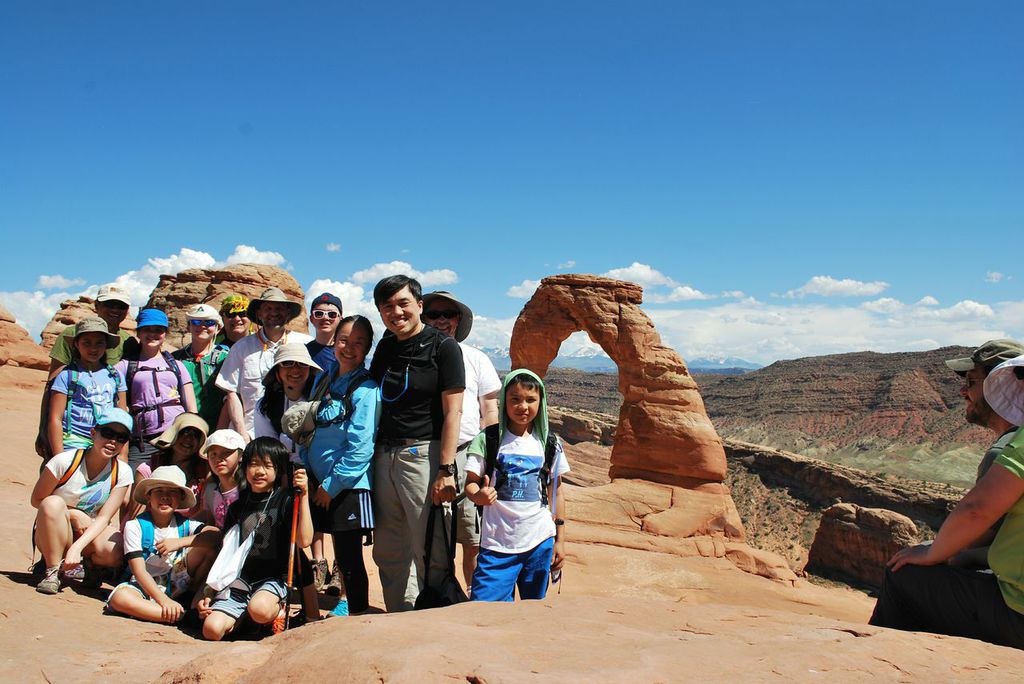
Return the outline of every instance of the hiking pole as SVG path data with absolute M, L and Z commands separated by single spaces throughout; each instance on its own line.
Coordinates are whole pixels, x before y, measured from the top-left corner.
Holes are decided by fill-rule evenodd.
M 289 598 L 291 593 L 294 574 L 294 570 L 296 550 L 297 527 L 300 499 L 300 494 L 297 489 L 293 491 L 294 502 L 293 506 L 290 535 L 289 555 L 286 580 L 286 596 L 284 599 L 284 615 L 283 619 L 279 616 L 275 619 L 274 630 L 275 634 L 287 630 L 290 620 L 290 603 Z

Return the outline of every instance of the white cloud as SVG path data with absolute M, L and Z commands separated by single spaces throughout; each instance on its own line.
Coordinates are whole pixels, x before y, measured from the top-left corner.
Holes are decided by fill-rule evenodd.
M 558 264 L 557 268 L 561 270 L 569 269 L 574 268 L 576 264 L 576 260 L 569 260 L 565 262 Z
M 455 271 L 448 269 L 438 269 L 427 271 L 419 271 L 406 262 L 396 260 L 388 263 L 378 263 L 368 268 L 352 273 L 351 280 L 360 285 L 374 285 L 381 279 L 389 276 L 403 274 L 418 280 L 423 288 L 431 288 L 441 285 L 450 285 L 458 282 L 458 276 Z
M 739 290 L 734 290 L 730 291 L 721 292 L 720 297 L 725 298 L 729 298 L 742 299 L 746 296 L 744 292 Z
M 491 318 L 481 315 L 474 311 L 474 321 L 470 334 L 466 340 L 467 344 L 480 348 L 499 349 L 506 349 L 510 346 L 511 336 L 516 318 L 501 319 Z
M 338 243 L 332 243 L 326 243 L 326 251 L 328 252 L 335 253 L 340 252 L 342 246 Z
M 785 296 L 789 298 L 802 298 L 807 295 L 834 296 L 874 296 L 888 288 L 889 284 L 881 281 L 865 282 L 852 279 L 844 279 L 838 280 L 830 276 L 822 276 L 818 275 L 811 278 L 808 282 L 798 289 L 788 291 Z
M 875 313 L 888 314 L 896 313 L 902 310 L 906 306 L 901 302 L 892 298 L 880 298 L 880 299 L 862 303 L 861 308 Z
M 933 296 L 928 295 L 921 298 L 916 304 L 918 306 L 935 306 L 939 305 L 939 301 Z
M 0 304 L 14 315 L 16 322 L 28 331 L 30 335 L 37 342 L 40 334 L 55 312 L 59 309 L 62 302 L 67 299 L 77 299 L 78 295 L 67 292 L 45 293 L 41 291 L 15 291 L 11 292 L 0 292 Z
M 706 300 L 713 297 L 689 286 L 683 285 L 674 287 L 668 294 L 654 293 L 648 293 L 645 298 L 652 303 L 664 303 L 685 301 Z
M 541 282 L 538 280 L 524 280 L 519 285 L 513 286 L 507 290 L 506 295 L 510 297 L 527 299 L 531 297 L 539 286 Z
M 70 279 L 58 274 L 53 275 L 40 275 L 37 282 L 37 287 L 43 289 L 66 289 L 85 285 L 86 281 L 80 278 L 76 278 Z
M 986 272 L 985 281 L 991 283 L 998 283 L 1005 279 L 1009 280 L 1010 278 L 1001 272 L 995 271 Z
M 648 265 L 635 262 L 628 267 L 612 269 L 603 274 L 604 276 L 617 279 L 631 281 L 646 287 L 663 286 L 674 287 L 678 284 L 666 275 Z
M 277 252 L 271 251 L 261 251 L 252 246 L 246 245 L 238 245 L 233 253 L 226 259 L 225 264 L 230 265 L 244 263 L 250 263 L 278 266 L 282 266 L 286 263 L 284 256 Z

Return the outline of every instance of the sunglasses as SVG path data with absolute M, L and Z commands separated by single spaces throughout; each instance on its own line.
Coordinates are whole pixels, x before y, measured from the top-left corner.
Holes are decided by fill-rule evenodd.
M 424 312 L 424 318 L 431 321 L 443 318 L 450 320 L 457 318 L 460 314 L 459 310 L 451 309 L 445 310 L 435 310 Z
M 217 322 L 213 320 L 197 319 L 189 319 L 189 324 L 193 326 L 200 327 L 215 327 L 217 324 Z
M 329 320 L 333 320 L 339 317 L 341 315 L 337 312 L 319 309 L 312 311 L 311 316 L 314 320 L 325 319 Z
M 285 368 L 304 367 L 309 367 L 301 361 L 293 360 L 286 360 L 277 364 L 281 367 Z
M 222 312 L 222 315 L 226 318 L 247 318 L 247 311 L 242 311 L 240 312 Z
M 115 441 L 122 444 L 127 443 L 130 438 L 130 433 L 106 426 L 100 426 L 97 431 L 99 435 L 105 439 Z
M 115 300 L 106 300 L 108 301 L 101 302 L 100 305 L 110 309 L 122 310 L 125 311 L 129 309 L 129 305 L 123 302 Z

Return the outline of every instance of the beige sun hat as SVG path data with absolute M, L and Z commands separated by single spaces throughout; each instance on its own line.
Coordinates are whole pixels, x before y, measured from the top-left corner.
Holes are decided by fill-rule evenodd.
M 100 286 L 95 300 L 96 302 L 117 301 L 130 306 L 131 302 L 130 296 L 128 292 L 122 288 L 111 284 Z
M 193 428 L 199 431 L 202 436 L 199 446 L 201 450 L 209 432 L 209 427 L 206 421 L 197 414 L 187 412 L 178 415 L 171 424 L 157 437 L 150 441 L 150 444 L 161 449 L 167 449 L 172 447 L 178 436 L 181 431 L 187 428 Z
M 202 303 L 191 306 L 186 312 L 186 319 L 207 320 L 214 320 L 219 328 L 223 326 L 223 321 L 219 312 L 211 305 L 205 303 Z
M 173 488 L 179 490 L 182 495 L 182 507 L 192 509 L 196 504 L 196 498 L 192 489 L 187 486 L 185 473 L 178 466 L 169 465 L 156 468 L 149 477 L 142 480 L 135 486 L 134 499 L 139 504 L 148 505 L 151 490 L 159 488 Z
M 232 429 L 219 429 L 210 434 L 201 448 L 199 452 L 200 456 L 205 459 L 211 447 L 218 446 L 230 450 L 243 450 L 246 445 L 244 438 L 239 433 Z
M 305 344 L 294 342 L 279 346 L 276 350 L 272 367 L 263 378 L 263 383 L 265 387 L 269 386 L 274 375 L 274 371 L 281 363 L 289 361 L 294 361 L 307 366 L 316 371 L 322 371 L 323 369 L 313 361 Z
M 290 300 L 281 289 L 274 287 L 269 287 L 262 292 L 259 298 L 251 300 L 248 306 L 247 313 L 249 320 L 260 323 L 258 316 L 258 310 L 261 304 L 265 302 L 276 302 L 288 304 L 290 309 L 290 315 L 289 320 L 293 319 L 298 316 L 303 312 L 303 307 L 302 303 Z
M 999 364 L 991 371 L 984 381 L 984 396 L 986 401 L 997 414 L 1012 425 L 1019 426 L 1024 424 L 1024 354 Z
M 455 339 L 460 342 L 464 341 L 470 333 L 473 323 L 473 314 L 471 309 L 455 297 L 455 295 L 447 291 L 434 291 L 423 296 L 424 314 L 433 299 L 442 298 L 450 300 L 460 312 L 460 321 L 455 331 Z
M 101 333 L 105 335 L 106 341 L 106 346 L 108 349 L 116 347 L 120 344 L 120 336 L 110 333 L 107 323 L 102 319 L 96 316 L 89 316 L 78 322 L 75 326 L 74 338 L 86 333 Z

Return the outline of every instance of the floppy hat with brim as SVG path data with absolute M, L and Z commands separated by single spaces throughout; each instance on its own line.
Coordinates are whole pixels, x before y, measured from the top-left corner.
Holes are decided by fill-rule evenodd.
M 995 339 L 987 342 L 975 349 L 969 357 L 946 360 L 945 364 L 954 371 L 961 374 L 971 370 L 977 365 L 991 369 L 1003 362 L 1024 354 L 1024 345 L 1012 339 Z
M 230 429 L 219 429 L 210 434 L 201 448 L 200 447 L 199 453 L 202 458 L 207 458 L 207 454 L 210 448 L 216 446 L 231 450 L 241 450 L 245 448 L 246 444 L 244 438 L 234 430 Z
M 131 305 L 130 296 L 125 290 L 113 285 L 104 285 L 99 288 L 95 302 L 117 301 L 129 306 Z
M 319 371 L 323 370 L 319 365 L 314 362 L 305 345 L 301 343 L 290 343 L 279 346 L 275 353 L 273 365 L 268 373 L 264 376 L 263 383 L 266 388 L 272 381 L 274 371 L 278 365 L 286 361 L 295 361 L 307 366 L 314 370 Z
M 194 492 L 187 486 L 185 474 L 178 466 L 169 465 L 156 468 L 149 477 L 142 480 L 135 486 L 134 499 L 138 504 L 147 505 L 149 501 L 149 495 L 152 490 L 160 488 L 177 489 L 182 493 L 182 507 L 192 509 L 196 504 L 196 498 Z
M 187 428 L 193 428 L 199 431 L 202 436 L 199 446 L 201 448 L 205 441 L 209 431 L 209 427 L 206 421 L 195 413 L 184 413 L 178 415 L 171 424 L 157 437 L 150 441 L 150 444 L 161 449 L 168 449 L 173 445 L 181 431 Z
M 115 407 L 110 407 L 105 410 L 97 417 L 96 422 L 97 426 L 116 424 L 123 426 L 130 432 L 133 428 L 133 420 L 130 414 L 125 410 Z
M 275 287 L 271 287 L 264 290 L 258 299 L 250 301 L 247 311 L 248 318 L 253 321 L 259 323 L 258 310 L 261 304 L 265 302 L 275 302 L 289 304 L 290 320 L 300 315 L 303 311 L 303 307 L 301 303 L 290 300 L 281 289 Z
M 75 338 L 86 333 L 102 333 L 106 339 L 106 346 L 108 349 L 117 347 L 120 342 L 120 336 L 110 333 L 107 323 L 99 317 L 92 316 L 83 319 L 75 325 Z
M 984 381 L 984 392 L 985 400 L 995 412 L 1012 425 L 1017 426 L 1024 424 L 1024 354 L 999 364 L 991 371 Z
M 460 342 L 464 341 L 470 333 L 473 322 L 473 314 L 469 307 L 457 299 L 452 293 L 445 291 L 434 291 L 423 296 L 424 311 L 426 311 L 433 300 L 438 298 L 442 298 L 450 300 L 460 312 L 460 321 L 455 331 L 455 339 Z

